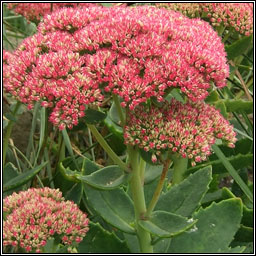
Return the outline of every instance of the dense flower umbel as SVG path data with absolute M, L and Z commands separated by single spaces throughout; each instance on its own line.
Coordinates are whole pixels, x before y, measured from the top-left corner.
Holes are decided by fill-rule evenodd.
M 70 3 L 23 3 L 8 3 L 7 7 L 15 12 L 15 13 L 23 15 L 27 20 L 35 22 L 39 22 L 41 18 L 45 15 L 64 7 L 70 7 L 74 8 L 78 7 L 81 8 L 90 7 L 95 5 L 97 4 L 89 3 L 74 3 L 70 2 Z
M 18 246 L 25 249 L 28 252 L 32 250 L 39 252 L 46 243 L 47 239 L 57 234 L 61 237 L 63 243 L 69 245 L 81 242 L 88 230 L 88 225 L 89 221 L 86 214 L 81 211 L 72 201 L 64 201 L 62 194 L 58 189 L 43 188 L 39 189 L 33 188 L 26 191 L 15 193 L 5 198 L 3 209 L 7 217 L 3 224 L 3 230 L 4 246 L 11 245 L 15 247 Z
M 206 17 L 210 18 L 210 23 L 214 26 L 219 27 L 217 26 L 223 25 L 228 28 L 233 28 L 240 33 L 247 36 L 253 33 L 253 3 L 160 3 L 155 5 L 159 7 L 164 7 L 171 10 L 178 11 L 189 17 Z
M 127 125 L 124 133 L 125 143 L 141 148 L 152 153 L 152 161 L 157 161 L 156 155 L 159 155 L 168 149 L 172 152 L 178 152 L 182 157 L 192 159 L 192 164 L 206 160 L 207 156 L 211 154 L 211 146 L 218 137 L 230 147 L 234 147 L 234 143 L 236 142 L 236 134 L 233 130 L 233 128 L 214 107 L 210 106 L 203 102 L 199 102 L 195 103 L 191 102 L 184 104 L 173 99 L 170 104 L 166 103 L 161 109 L 154 106 L 149 107 L 141 106 L 135 109 L 135 111 L 129 113 Z
M 192 20 L 178 13 L 152 7 L 144 6 L 145 7 L 127 8 L 118 7 L 112 8 L 94 7 L 81 9 L 73 8 L 63 8 L 50 15 L 46 15 L 43 22 L 39 24 L 38 33 L 30 38 L 26 39 L 14 54 L 15 58 L 7 72 L 8 81 L 4 83 L 4 88 L 30 107 L 37 101 L 41 101 L 43 106 L 54 108 L 50 120 L 61 129 L 75 125 L 83 114 L 84 107 L 92 103 L 99 105 L 103 99 L 103 95 L 109 92 L 119 95 L 123 100 L 122 105 L 132 109 L 154 96 L 159 102 L 164 100 L 165 94 L 170 87 L 177 87 L 193 101 L 203 100 L 207 95 L 207 90 L 213 81 L 217 87 L 225 86 L 229 70 L 226 61 L 226 54 L 221 40 L 213 30 L 209 24 L 198 19 Z

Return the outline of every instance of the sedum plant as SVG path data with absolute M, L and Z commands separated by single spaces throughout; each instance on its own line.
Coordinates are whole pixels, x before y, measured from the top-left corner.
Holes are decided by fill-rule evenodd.
M 218 110 L 204 101 L 209 93 L 226 86 L 229 72 L 224 45 L 218 35 L 209 24 L 199 19 L 190 19 L 176 12 L 148 6 L 129 8 L 121 7 L 109 8 L 95 6 L 88 8 L 61 8 L 51 14 L 45 15 L 43 21 L 39 24 L 37 33 L 27 38 L 12 52 L 3 52 L 3 70 L 4 90 L 32 109 L 41 105 L 41 120 L 48 120 L 60 134 L 58 144 L 59 149 L 58 170 L 62 175 L 56 182 L 60 188 L 67 182 L 73 185 L 66 197 L 75 197 L 74 201 L 82 202 L 92 215 L 100 216 L 100 221 L 121 231 L 118 236 L 105 233 L 106 237 L 112 237 L 116 246 L 122 245 L 122 251 L 148 253 L 159 252 L 188 252 L 190 247 L 185 242 L 190 240 L 191 252 L 241 252 L 245 249 L 241 247 L 229 247 L 236 232 L 242 216 L 242 206 L 240 200 L 233 198 L 212 204 L 206 208 L 199 208 L 211 181 L 211 167 L 207 167 L 196 172 L 185 179 L 187 167 L 207 160 L 212 153 L 212 147 L 216 142 L 225 144 L 231 148 L 235 148 L 236 134 L 232 126 Z M 103 167 L 83 156 L 77 161 L 74 156 L 69 135 L 80 125 L 84 123 L 105 152 L 112 163 Z M 66 235 L 70 230 L 52 231 L 44 218 L 44 237 L 33 244 L 19 245 L 29 251 L 44 246 L 47 238 L 55 232 L 59 233 L 64 244 L 74 241 L 78 243 L 78 252 L 98 252 L 89 239 L 83 237 L 87 231 L 88 218 L 83 223 L 83 229 L 76 229 L 71 237 Z M 117 153 L 109 144 L 99 130 L 102 120 L 118 136 L 125 145 L 123 152 Z M 18 242 L 9 237 L 15 235 L 6 231 L 5 245 L 17 246 Z M 91 236 L 100 239 L 97 232 L 103 233 L 100 226 L 92 224 Z M 42 203 L 46 208 L 57 207 L 48 196 Z M 29 204 L 33 204 L 38 208 L 42 204 L 32 197 Z M 57 214 L 51 213 L 48 222 L 54 223 Z M 10 214 L 5 223 L 5 227 L 13 225 Z M 6 183 L 6 192 L 14 187 L 12 182 Z M 232 216 L 229 224 L 221 215 Z M 37 195 L 37 189 L 22 193 Z M 70 158 L 66 157 L 63 140 L 67 147 Z M 171 187 L 167 186 L 168 174 L 171 174 Z M 35 176 L 41 169 L 34 169 L 30 171 Z M 226 228 L 223 236 L 219 237 L 220 230 Z M 215 247 L 210 243 L 211 239 L 216 239 Z M 210 225 L 212 229 L 212 237 L 207 230 Z M 208 242 L 200 246 L 207 237 Z M 12 201 L 10 196 L 5 205 Z M 72 227 L 72 218 L 68 218 L 69 222 Z M 71 202 L 69 207 L 75 207 Z M 66 204 L 60 210 L 65 210 Z M 70 214 L 68 209 L 64 214 Z

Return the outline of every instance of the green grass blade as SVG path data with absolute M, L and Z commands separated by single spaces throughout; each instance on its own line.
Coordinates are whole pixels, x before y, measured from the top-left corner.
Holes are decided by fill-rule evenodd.
M 38 158 L 44 141 L 45 135 L 46 121 L 47 123 L 46 116 L 46 110 L 43 106 L 43 108 L 41 108 L 41 111 L 40 116 L 41 114 L 40 123 L 40 136 L 38 148 L 37 154 L 35 160 L 35 165 L 36 163 Z
M 63 131 L 62 129 L 62 133 L 64 141 L 70 155 L 71 155 L 72 159 L 73 160 L 75 164 L 77 169 L 80 170 L 80 169 L 74 156 L 73 150 L 72 147 L 69 136 L 65 128 Z
M 242 190 L 244 192 L 251 202 L 253 202 L 253 196 L 247 185 L 246 185 L 237 172 L 227 159 L 219 147 L 216 144 L 212 146 L 212 148 L 216 154 L 217 156 L 222 162 L 225 167 L 229 173 L 240 187 Z
M 253 141 L 253 138 L 249 136 L 243 132 L 238 129 L 234 128 L 233 129 L 234 131 L 249 139 L 252 141 Z
M 37 119 L 38 112 L 40 104 L 41 103 L 37 102 L 34 107 L 33 114 L 32 125 L 30 133 L 29 138 L 28 146 L 26 152 L 26 157 L 31 161 L 29 162 L 34 162 L 31 159 L 31 150 L 33 154 L 33 157 L 35 157 L 34 140 L 34 134 L 36 129 Z

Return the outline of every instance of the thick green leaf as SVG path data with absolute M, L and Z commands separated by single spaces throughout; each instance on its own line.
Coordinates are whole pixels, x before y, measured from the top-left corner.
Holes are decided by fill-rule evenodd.
M 121 128 L 120 123 L 120 119 L 117 107 L 116 106 L 115 102 L 113 102 L 108 113 L 108 115 L 113 122 Z M 123 115 L 125 114 L 122 108 Z
M 89 203 L 93 208 L 105 221 L 124 232 L 131 233 L 135 231 L 133 227 L 134 216 L 133 203 L 131 199 L 124 190 L 120 188 L 112 190 L 104 191 L 97 190 L 85 184 L 84 185 L 84 189 L 86 198 Z
M 240 199 L 229 199 L 219 202 L 221 203 L 213 203 L 208 207 L 204 209 L 202 208 L 197 212 L 193 214 L 193 218 L 198 220 L 195 226 L 195 228 L 183 233 L 180 235 L 173 238 L 169 248 L 168 253 L 221 253 L 230 252 L 229 246 L 233 238 L 239 227 L 242 215 L 242 204 Z
M 184 216 L 190 216 L 195 210 L 198 206 L 201 200 L 207 191 L 211 180 L 211 165 L 202 169 L 191 175 L 180 183 L 180 184 L 172 186 L 167 193 L 161 195 L 155 209 L 158 210 L 162 210 L 167 212 L 174 213 Z
M 252 227 L 248 227 L 243 225 L 241 225 L 239 230 L 238 231 L 235 236 L 235 240 L 243 242 L 253 242 L 254 238 L 254 229 Z
M 100 166 L 96 163 L 85 157 L 82 159 L 85 161 L 83 173 L 87 175 L 89 175 L 99 170 L 100 168 Z
M 201 204 L 208 204 L 213 201 L 217 201 L 221 199 L 222 199 L 222 191 L 223 190 L 219 189 L 217 191 L 206 193 L 202 200 L 201 199 Z
M 88 254 L 91 253 L 111 253 L 109 254 L 118 253 L 130 253 L 130 252 L 125 242 L 121 240 L 113 233 L 108 232 L 104 229 L 97 223 L 90 222 L 90 228 L 88 232 L 83 240 L 78 246 L 78 253 Z
M 9 162 L 4 166 L 3 171 L 3 185 L 4 185 L 9 181 L 19 175 L 18 169 L 11 163 Z M 18 187 L 7 191 L 3 193 L 3 198 L 10 195 L 14 192 L 17 192 L 22 188 Z
M 123 139 L 123 131 L 121 127 L 122 126 L 117 125 L 110 117 L 109 114 L 104 120 L 104 124 L 107 126 L 110 131 L 111 132 L 120 139 Z
M 135 235 L 130 234 L 126 233 L 123 233 L 126 243 L 131 253 L 140 253 L 140 247 L 138 239 L 139 238 Z
M 83 187 L 81 183 L 76 183 L 78 184 L 74 184 L 74 185 L 64 196 L 66 200 L 70 200 L 74 202 L 75 204 L 79 205 L 83 194 Z
M 230 99 L 226 99 L 224 100 L 219 100 L 219 102 L 223 102 L 225 104 L 227 112 L 230 112 L 243 111 L 247 114 L 253 113 L 253 101 L 247 101 L 239 99 L 239 100 Z
M 228 116 L 226 106 L 224 103 L 225 102 L 219 101 L 218 100 L 215 104 L 215 107 L 220 110 L 220 112 L 226 119 Z
M 4 184 L 3 191 L 5 192 L 20 186 L 27 183 L 30 180 L 38 173 L 39 173 L 41 169 L 45 166 L 46 166 L 47 162 L 45 162 L 40 165 L 36 167 L 29 171 L 27 171 L 19 175 L 8 181 L 8 182 Z
M 254 227 L 254 218 L 253 209 L 251 209 L 247 208 L 243 203 L 243 215 L 241 223 L 246 226 L 250 227 Z M 225 199 L 233 198 L 237 198 L 228 188 L 224 187 L 222 189 L 222 198 Z
M 120 120 L 118 115 L 117 110 L 113 111 L 114 113 L 111 112 L 113 105 L 112 105 L 109 112 L 108 111 L 107 116 L 104 120 L 104 123 L 107 127 L 109 131 L 113 134 L 108 140 L 107 139 L 108 143 L 114 151 L 115 152 L 119 155 L 121 155 L 124 151 L 126 147 L 124 144 L 123 131 L 122 127 L 119 125 L 118 125 Z
M 235 156 L 227 157 L 227 159 L 236 170 L 240 169 L 244 167 L 251 166 L 253 162 L 253 154 L 238 154 Z M 200 164 L 194 167 L 189 168 L 187 171 L 187 173 L 192 173 L 196 171 L 209 165 L 213 166 L 212 167 L 213 174 L 217 174 L 226 173 L 227 171 L 220 160 L 216 160 L 212 161 L 209 161 L 202 164 Z
M 175 88 L 171 90 L 170 95 L 177 100 L 184 104 L 185 102 L 185 101 L 183 97 L 181 91 L 180 93 L 180 89 Z
M 153 211 L 151 218 L 148 220 L 140 220 L 139 223 L 140 226 L 152 234 L 159 237 L 172 237 L 182 233 L 187 230 L 191 228 L 196 222 L 195 220 L 171 213 L 170 213 L 163 211 L 155 211 L 154 213 Z
M 102 121 L 106 118 L 106 114 L 100 111 L 99 111 L 92 109 L 87 109 L 85 112 L 85 117 L 82 119 L 86 122 L 85 123 L 94 125 L 95 124 L 96 124 Z
M 219 95 L 215 89 L 214 91 L 213 91 L 209 94 L 205 100 L 205 102 L 210 103 L 211 103 L 215 102 L 219 100 Z
M 108 166 L 101 169 L 89 175 L 80 175 L 76 176 L 76 178 L 85 183 L 94 187 L 98 189 L 108 190 L 117 188 L 128 180 L 129 176 L 128 174 L 124 173 L 124 171 L 118 166 L 112 165 L 114 166 Z
M 4 166 L 3 171 L 3 185 L 7 184 L 10 180 L 14 179 L 15 177 L 19 175 L 18 170 L 12 163 L 9 162 Z
M 60 162 L 58 166 L 58 169 L 66 180 L 72 181 L 77 183 L 81 181 L 78 178 L 79 175 L 81 175 L 81 172 L 75 171 L 72 170 L 68 167 L 65 168 L 63 164 L 63 162 Z
M 231 45 L 227 45 L 226 44 L 225 49 L 227 53 L 227 56 L 229 60 L 233 60 L 236 57 L 246 52 L 248 48 L 252 45 L 252 41 L 253 35 L 249 36 L 245 36 L 241 38 L 242 39 L 236 41 L 232 44 Z
M 144 183 L 146 184 L 150 183 L 160 176 L 162 172 L 163 167 L 160 165 L 151 165 L 148 163 L 147 162 L 145 169 Z
M 237 241 L 233 241 L 231 244 L 231 246 L 238 246 L 232 249 L 236 249 L 237 247 L 237 251 L 234 251 L 230 253 L 235 253 L 252 254 L 253 256 L 254 252 L 254 242 L 245 242 Z M 240 247 L 240 251 L 239 249 Z
M 244 154 L 253 153 L 253 141 L 251 141 L 251 140 L 247 138 L 245 138 L 238 140 L 236 143 L 236 147 L 234 149 L 236 154 L 240 154 L 238 153 Z
M 230 247 L 224 250 L 223 249 L 223 253 L 233 254 L 238 253 L 236 254 L 241 253 L 245 253 L 245 251 L 246 247 L 244 246 L 237 246 L 233 248 Z
M 155 243 L 157 244 L 154 244 L 153 249 L 154 253 L 167 253 L 169 246 L 170 246 L 171 238 L 160 239 L 158 238 L 160 240 Z

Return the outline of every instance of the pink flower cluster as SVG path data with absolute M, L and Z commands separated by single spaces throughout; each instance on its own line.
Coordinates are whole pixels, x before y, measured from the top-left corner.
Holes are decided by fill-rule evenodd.
M 56 235 L 60 236 L 64 244 L 70 245 L 81 242 L 88 230 L 89 221 L 86 214 L 81 211 L 76 204 L 71 201 L 64 201 L 62 194 L 58 189 L 43 188 L 39 189 L 34 188 L 17 193 L 14 193 L 4 199 L 3 210 L 7 216 L 3 224 L 3 242 L 4 246 L 10 245 L 14 247 L 19 247 L 23 248 L 28 252 L 34 250 L 37 252 L 41 252 L 43 247 L 46 245 L 48 239 Z
M 233 28 L 240 33 L 248 36 L 253 33 L 253 3 L 160 3 L 155 5 L 159 7 L 164 7 L 168 9 L 180 12 L 187 16 L 192 17 L 202 17 L 202 18 L 206 17 L 210 18 L 210 23 L 215 27 L 222 25 L 228 28 Z
M 133 112 L 129 112 L 127 123 L 124 133 L 125 143 L 134 146 L 136 146 L 152 153 L 152 161 L 157 162 L 157 156 L 167 150 L 174 153 L 179 153 L 182 157 L 191 159 L 192 166 L 198 162 L 205 161 L 211 153 L 211 146 L 215 143 L 216 139 L 221 139 L 230 147 L 234 147 L 234 143 L 236 142 L 236 133 L 234 132 L 232 127 L 215 108 L 203 102 L 194 103 L 190 102 L 183 104 L 173 98 L 170 104 L 166 103 L 163 108 L 158 108 L 152 105 L 151 107 L 141 106 L 135 109 Z
M 129 8 L 117 7 L 113 8 L 95 7 L 81 9 L 65 8 L 58 10 L 51 15 L 46 15 L 43 22 L 39 24 L 37 34 L 25 40 L 19 48 L 13 53 L 14 57 L 6 70 L 4 88 L 21 101 L 32 107 L 35 101 L 41 101 L 42 106 L 53 108 L 49 121 L 61 129 L 73 127 L 84 114 L 84 109 L 91 104 L 100 105 L 105 95 L 109 93 L 117 94 L 123 99 L 122 106 L 133 110 L 135 107 L 153 97 L 161 102 L 171 88 L 177 87 L 193 101 L 203 100 L 207 95 L 212 82 L 218 87 L 225 87 L 229 71 L 226 61 L 226 54 L 221 40 L 209 24 L 198 19 L 189 19 L 175 12 L 148 6 Z
M 28 21 L 32 21 L 33 22 L 38 23 L 43 16 L 64 7 L 68 7 L 77 8 L 75 7 L 81 8 L 85 8 L 97 5 L 93 3 L 75 3 L 71 2 L 69 3 L 8 3 L 7 6 L 9 9 L 14 11 L 15 13 L 20 14 L 25 17 Z

